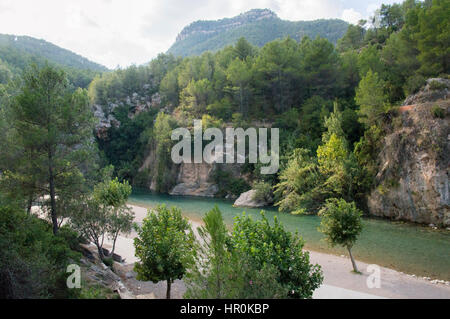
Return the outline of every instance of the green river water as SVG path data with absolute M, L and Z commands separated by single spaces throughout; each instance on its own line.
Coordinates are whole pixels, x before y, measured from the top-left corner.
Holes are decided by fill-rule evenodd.
M 358 241 L 353 249 L 355 258 L 362 261 L 398 270 L 408 274 L 413 274 L 446 280 L 450 280 L 450 232 L 446 230 L 432 230 L 431 228 L 405 223 L 374 219 L 364 219 L 364 229 Z M 244 211 L 255 218 L 260 218 L 261 209 L 234 208 L 231 201 L 212 198 L 199 198 L 163 195 L 151 193 L 143 190 L 134 190 L 128 203 L 148 207 L 154 207 L 161 204 L 179 207 L 187 218 L 200 221 L 204 215 L 216 205 L 222 212 L 226 224 L 231 227 L 234 217 L 240 214 Z M 307 249 L 339 255 L 347 254 L 343 248 L 330 248 L 323 239 L 323 235 L 317 231 L 321 219 L 316 216 L 296 216 L 279 212 L 274 208 L 270 207 L 263 210 L 270 221 L 275 215 L 289 231 L 298 231 L 303 238 Z

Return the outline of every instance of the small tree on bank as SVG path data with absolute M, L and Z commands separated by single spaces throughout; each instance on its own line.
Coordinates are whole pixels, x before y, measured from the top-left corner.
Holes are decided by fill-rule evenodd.
M 354 202 L 349 203 L 342 199 L 329 199 L 324 207 L 320 210 L 319 214 L 322 218 L 321 224 L 319 228 L 319 231 L 325 234 L 327 242 L 332 246 L 340 245 L 347 248 L 353 266 L 354 272 L 359 273 L 357 266 L 352 254 L 351 250 L 362 230 L 362 213 L 356 206 Z
M 286 298 L 288 289 L 278 281 L 280 273 L 274 265 L 268 264 L 260 265 L 254 262 L 242 251 L 233 246 L 232 239 L 224 223 L 221 213 L 217 206 L 207 213 L 203 219 L 205 225 L 197 229 L 202 240 L 195 252 L 195 261 L 188 270 L 185 280 L 187 290 L 184 297 L 188 299 L 259 299 Z
M 81 200 L 80 208 L 74 211 L 71 215 L 71 223 L 79 232 L 96 245 L 99 255 L 102 260 L 105 258 L 103 251 L 103 245 L 105 236 L 109 236 L 113 241 L 113 247 L 110 256 L 114 255 L 116 241 L 120 233 L 127 233 L 131 232 L 134 215 L 130 209 L 126 206 L 126 202 L 131 192 L 131 187 L 128 182 L 120 183 L 117 179 L 113 180 L 107 179 L 95 187 L 92 198 Z
M 113 180 L 107 180 L 97 185 L 94 190 L 94 197 L 108 212 L 106 228 L 109 238 L 114 242 L 109 256 L 113 256 L 115 249 L 117 239 L 120 233 L 127 234 L 131 232 L 134 218 L 134 214 L 129 207 L 127 207 L 126 203 L 132 191 L 132 188 L 127 181 L 120 183 L 117 178 Z
M 187 220 L 183 218 L 180 209 L 173 207 L 170 210 L 164 205 L 157 207 L 155 212 L 149 212 L 148 216 L 144 219 L 142 227 L 137 227 L 138 237 L 134 239 L 135 255 L 141 260 L 136 263 L 134 268 L 137 273 L 137 280 L 150 281 L 156 283 L 163 280 L 167 282 L 167 289 L 166 298 L 170 300 L 171 288 L 171 284 L 177 279 L 181 279 L 185 274 L 187 265 L 191 262 L 192 252 L 195 238 L 191 228 Z

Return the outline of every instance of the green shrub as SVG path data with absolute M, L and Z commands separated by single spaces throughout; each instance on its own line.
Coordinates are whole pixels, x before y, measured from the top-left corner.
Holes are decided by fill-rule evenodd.
M 429 85 L 431 90 L 435 91 L 447 89 L 447 85 L 438 81 L 434 80 L 435 81 L 431 81 Z
M 74 233 L 64 229 L 61 234 L 54 236 L 52 232 L 52 228 L 49 223 L 34 216 L 30 216 L 19 209 L 0 206 L 0 299 L 49 298 L 68 298 L 72 293 L 66 286 L 67 275 L 66 270 L 67 265 L 78 262 L 80 255 L 69 248 L 73 243 Z
M 103 263 L 107 266 L 111 268 L 113 266 L 114 262 L 113 258 L 111 257 L 107 257 L 103 259 Z
M 243 193 L 251 189 L 250 185 L 242 178 L 237 178 L 233 177 L 231 173 L 220 168 L 213 173 L 213 178 L 214 182 L 218 185 L 219 189 L 217 196 L 222 197 L 226 196 L 228 194 L 232 194 L 238 196 Z
M 444 119 L 445 117 L 445 110 L 436 105 L 432 107 L 431 111 L 432 115 L 436 118 Z
M 256 191 L 253 197 L 253 200 L 263 202 L 270 202 L 272 199 L 272 185 L 266 182 L 258 182 L 253 185 L 253 189 Z
M 405 94 L 406 96 L 411 95 L 416 93 L 426 84 L 426 80 L 423 76 L 419 75 L 415 75 L 408 78 L 404 87 Z

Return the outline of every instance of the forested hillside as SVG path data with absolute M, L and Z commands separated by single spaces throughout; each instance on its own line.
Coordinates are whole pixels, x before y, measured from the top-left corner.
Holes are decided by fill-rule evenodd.
M 373 18 L 348 27 L 341 40 L 335 35 L 300 34 L 288 36 L 265 43 L 268 29 L 246 26 L 244 37 L 228 26 L 229 20 L 222 21 L 225 48 L 184 58 L 163 53 L 145 65 L 105 72 L 104 68 L 40 40 L 7 36 L 0 37 L 0 298 L 105 298 L 116 295 L 104 286 L 111 278 L 120 295 L 126 288 L 120 280 L 130 279 L 141 294 L 141 281 L 167 281 L 167 295 L 170 299 L 171 284 L 180 278 L 187 286 L 186 298 L 311 298 L 324 279 L 319 265 L 312 265 L 297 230 L 308 227 L 325 235 L 309 237 L 318 243 L 324 237 L 331 246 L 343 246 L 351 256 L 354 272 L 359 272 L 351 251 L 361 234 L 367 244 L 358 248 L 367 252 L 364 263 L 393 267 L 396 258 L 404 258 L 397 281 L 387 281 L 396 298 L 400 289 L 421 287 L 415 275 L 404 275 L 411 269 L 433 276 L 436 262 L 439 276 L 448 279 L 449 175 L 450 0 L 405 0 L 402 4 L 382 5 Z M 261 175 L 261 163 L 228 164 L 229 171 L 213 163 L 174 163 L 171 156 L 173 129 L 183 127 L 193 130 L 193 120 L 203 119 L 203 128 L 280 128 L 280 170 L 274 175 Z M 133 186 L 181 196 L 194 189 L 197 195 L 233 199 L 252 190 L 251 200 L 279 208 L 273 222 L 267 218 L 229 215 L 234 221 L 231 233 L 218 205 L 204 216 L 198 240 L 181 208 L 161 206 L 141 219 L 128 205 Z M 118 277 L 116 243 L 122 250 L 134 252 L 139 261 Z M 385 227 L 388 222 L 361 219 L 363 214 L 431 225 L 430 229 L 408 225 Z M 339 257 L 323 255 L 332 276 L 351 276 Z M 252 23 L 279 28 L 281 21 L 265 10 L 266 19 L 255 16 Z M 73 278 L 69 270 L 74 264 L 82 266 L 82 288 L 69 287 Z M 180 43 L 194 37 L 214 23 L 202 22 L 181 36 Z M 289 217 L 286 221 L 295 225 L 284 228 L 277 216 Z M 435 287 L 430 282 L 421 295 L 428 297 Z M 287 215 L 319 214 L 308 219 Z M 200 203 L 190 210 L 201 215 Z M 365 284 L 367 269 L 364 276 L 354 275 Z M 176 198 L 176 205 L 183 205 L 183 200 Z M 112 251 L 103 249 L 109 241 Z M 158 203 L 169 203 L 166 196 Z M 94 251 L 86 243 L 94 243 Z
M 148 172 L 139 170 L 143 159 L 152 148 L 156 153 L 150 180 L 161 180 L 170 169 L 168 149 L 170 145 L 169 132 L 175 126 L 191 126 L 193 119 L 203 118 L 205 127 L 247 126 L 265 122 L 281 129 L 282 169 L 278 176 L 259 176 L 256 168 L 250 165 L 244 169 L 252 175 L 248 183 L 255 185 L 262 182 L 274 187 L 277 203 L 283 211 L 314 212 L 329 198 L 337 196 L 349 201 L 355 201 L 364 209 L 366 195 L 375 185 L 374 177 L 378 169 L 377 154 L 385 132 L 395 114 L 396 107 L 402 103 L 405 97 L 418 91 L 429 77 L 448 77 L 449 69 L 448 34 L 449 2 L 436 0 L 423 2 L 409 0 L 401 4 L 383 5 L 371 21 L 362 21 L 357 25 L 351 25 L 335 47 L 328 39 L 304 37 L 299 43 L 291 38 L 276 40 L 258 48 L 242 37 L 238 42 L 215 53 L 208 52 L 196 57 L 177 59 L 170 55 L 161 55 L 147 66 L 136 67 L 105 75 L 94 80 L 90 88 L 93 103 L 102 106 L 106 114 L 114 118 L 113 124 L 107 130 L 106 138 L 100 140 L 101 148 L 120 176 L 134 179 L 145 184 L 149 182 Z M 229 182 L 225 187 L 241 189 L 229 189 L 221 194 L 235 194 L 248 189 L 248 184 Z M 155 188 L 167 192 L 174 185 L 166 181 Z M 118 145 L 134 145 L 125 153 L 118 151 Z M 162 113 L 156 119 L 157 131 L 150 129 L 159 109 Z M 141 113 L 145 109 L 154 111 Z
M 107 71 L 107 68 L 99 64 L 92 62 L 85 58 L 68 50 L 64 49 L 45 41 L 26 36 L 20 36 L 0 34 L 0 83 L 4 84 L 15 75 L 19 75 L 26 67 L 33 63 L 41 66 L 48 62 L 64 68 L 67 72 L 69 76 L 69 80 L 77 87 L 86 87 L 96 74 L 102 72 Z
M 312 21 L 300 21 L 296 22 L 283 20 L 277 17 L 275 13 L 266 9 L 255 9 L 232 18 L 228 18 L 215 21 L 197 21 L 184 28 L 177 38 L 177 40 L 168 51 L 176 56 L 184 56 L 199 55 L 204 52 L 209 51 L 217 51 L 229 45 L 233 45 L 239 38 L 244 37 L 253 45 L 260 47 L 271 41 L 289 36 L 295 40 L 300 41 L 305 36 L 312 38 L 319 36 L 327 39 L 334 44 L 342 37 L 346 30 L 348 25 L 346 22 L 336 19 L 324 19 Z

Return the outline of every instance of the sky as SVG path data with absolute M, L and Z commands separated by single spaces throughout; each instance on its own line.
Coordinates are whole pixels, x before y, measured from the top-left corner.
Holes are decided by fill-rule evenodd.
M 234 16 L 254 8 L 271 9 L 282 19 L 294 21 L 327 18 L 339 18 L 354 24 L 361 18 L 369 18 L 382 3 L 389 4 L 399 1 L 391 0 L 246 0 L 79 0 L 0 0 L 0 33 L 6 34 L 25 35 L 45 40 L 81 55 L 93 61 L 104 65 L 112 69 L 131 65 L 147 63 L 159 53 L 167 51 L 174 42 L 179 32 L 190 23 L 197 20 L 214 20 Z

